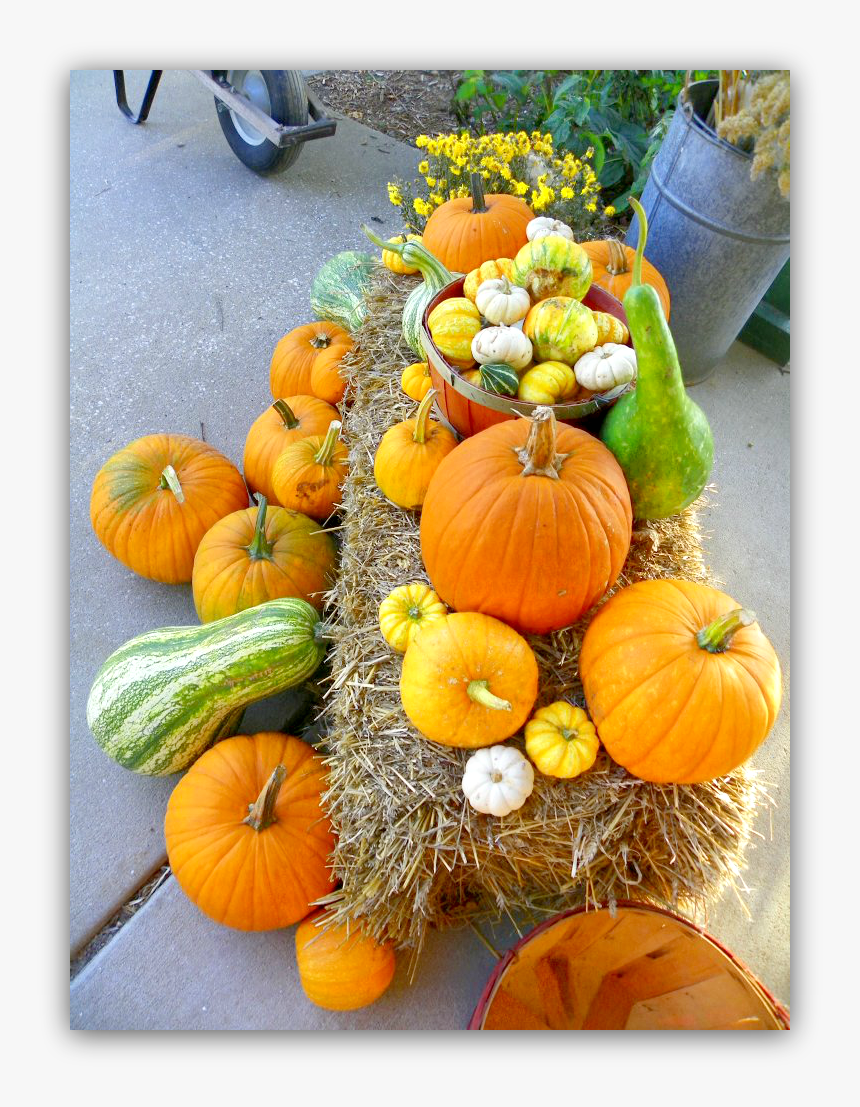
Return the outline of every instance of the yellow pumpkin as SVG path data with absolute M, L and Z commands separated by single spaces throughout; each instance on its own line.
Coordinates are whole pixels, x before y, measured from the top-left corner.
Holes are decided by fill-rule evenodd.
M 383 436 L 374 458 L 374 477 L 378 486 L 387 499 L 398 506 L 407 509 L 418 509 L 422 506 L 430 480 L 444 457 L 457 446 L 457 437 L 440 423 L 429 419 L 429 412 L 437 393 L 435 389 L 430 389 L 422 400 L 415 418 L 402 421 L 389 429 Z
M 463 292 L 464 296 L 474 302 L 477 290 L 484 281 L 504 277 L 511 279 L 514 263 L 512 258 L 499 258 L 494 260 L 487 261 L 469 272 L 464 281 Z
M 401 376 L 401 388 L 408 397 L 419 403 L 424 397 L 432 386 L 432 380 L 429 365 L 426 361 L 411 364 L 404 369 Z
M 392 272 L 399 274 L 411 275 L 417 273 L 418 269 L 404 263 L 401 256 L 397 253 L 391 250 L 382 250 L 382 260 L 384 265 Z M 390 241 L 397 243 L 402 243 L 406 241 L 422 243 L 422 239 L 421 235 L 409 234 L 405 236 L 401 235 L 394 236 Z
M 564 701 L 558 701 L 537 710 L 525 726 L 525 746 L 528 755 L 542 774 L 570 780 L 588 770 L 595 762 L 599 746 L 599 740 L 594 726 L 583 709 Z
M 523 331 L 533 344 L 535 361 L 553 360 L 562 361 L 571 366 L 584 354 L 597 345 L 598 328 L 592 312 L 578 300 L 567 296 L 557 296 L 540 301 L 533 306 L 524 320 Z M 548 240 L 540 239 L 538 243 Z
M 447 617 L 447 608 L 433 589 L 425 584 L 417 582 L 396 587 L 381 603 L 379 609 L 379 623 L 381 632 L 388 646 L 403 654 L 419 630 Z
M 466 297 L 453 297 L 443 301 L 435 307 L 428 317 L 428 326 L 433 341 L 441 353 L 457 366 L 470 368 L 475 362 L 472 352 L 472 341 L 481 329 L 481 316 L 475 304 Z
M 591 310 L 598 328 L 598 336 L 596 345 L 600 346 L 609 343 L 624 344 L 628 341 L 629 335 L 628 329 L 620 319 L 609 313 Z
M 563 402 L 572 397 L 577 390 L 577 381 L 573 368 L 560 361 L 547 360 L 539 363 L 526 370 L 520 379 L 517 395 L 518 399 L 538 404 L 551 405 Z

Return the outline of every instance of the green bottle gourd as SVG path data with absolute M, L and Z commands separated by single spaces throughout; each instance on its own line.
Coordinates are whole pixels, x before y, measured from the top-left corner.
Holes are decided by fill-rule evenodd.
M 641 281 L 641 264 L 647 236 L 647 219 L 639 202 L 630 198 L 639 219 L 640 233 L 633 269 L 633 280 L 622 301 L 637 358 L 637 381 L 635 390 L 621 397 L 607 414 L 600 432 L 601 439 L 618 460 L 628 484 L 635 519 L 652 520 L 675 515 L 697 499 L 707 483 L 713 464 L 713 439 L 708 420 L 699 406 L 691 400 L 685 388 L 675 345 L 655 288 Z

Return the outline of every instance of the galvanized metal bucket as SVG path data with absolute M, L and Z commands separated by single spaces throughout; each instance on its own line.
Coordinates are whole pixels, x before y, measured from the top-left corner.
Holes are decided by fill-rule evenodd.
M 718 89 L 718 80 L 694 82 L 681 95 L 668 133 L 654 161 L 641 200 L 648 222 L 646 257 L 664 275 L 671 297 L 671 328 L 686 385 L 705 381 L 722 359 L 790 254 L 790 204 L 779 193 L 775 174 L 767 171 L 754 182 L 750 178 L 752 155 L 720 139 L 704 122 Z M 639 237 L 639 219 L 634 217 L 626 237 L 627 244 L 635 248 Z

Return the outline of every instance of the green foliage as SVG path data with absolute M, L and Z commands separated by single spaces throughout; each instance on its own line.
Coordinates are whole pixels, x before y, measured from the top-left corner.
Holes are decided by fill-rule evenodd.
M 461 124 L 482 134 L 491 131 L 549 131 L 556 149 L 582 157 L 590 146 L 594 151 L 594 165 L 602 191 L 603 201 L 621 211 L 627 207 L 629 194 L 640 192 L 665 132 L 687 72 L 680 70 L 500 71 L 466 70 L 456 91 L 453 108 Z M 708 71 L 693 71 L 691 81 L 708 76 Z

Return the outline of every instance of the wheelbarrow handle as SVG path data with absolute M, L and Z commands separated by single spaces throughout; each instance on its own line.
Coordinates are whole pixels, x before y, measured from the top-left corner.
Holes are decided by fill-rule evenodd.
M 114 77 L 117 103 L 119 108 L 133 124 L 143 123 L 147 118 L 163 71 L 152 71 L 149 79 L 140 110 L 136 116 L 129 107 L 126 95 L 124 76 L 124 71 L 120 70 L 113 71 Z

